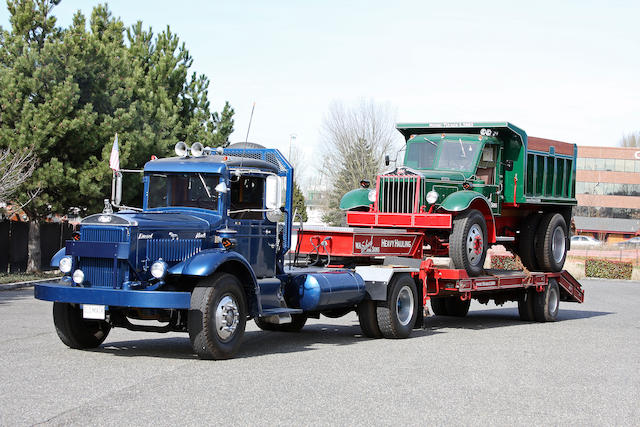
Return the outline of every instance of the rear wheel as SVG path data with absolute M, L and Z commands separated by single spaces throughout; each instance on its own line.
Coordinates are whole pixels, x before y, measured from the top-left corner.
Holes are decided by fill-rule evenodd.
M 431 307 L 434 314 L 440 316 L 444 316 L 448 315 L 447 309 L 446 306 L 446 298 L 431 298 Z
M 308 318 L 305 314 L 291 314 L 292 321 L 290 323 L 276 324 L 265 321 L 257 316 L 254 320 L 257 326 L 261 329 L 267 331 L 292 332 L 299 332 L 304 326 Z
M 535 243 L 536 253 L 536 258 L 540 267 L 544 271 L 557 272 L 561 271 L 565 261 L 568 245 L 568 236 L 566 223 L 562 215 L 557 213 L 548 213 L 543 216 L 538 227 L 538 236 Z
M 466 316 L 469 310 L 471 301 L 469 300 L 462 301 L 459 297 L 455 296 L 446 298 L 445 304 L 446 306 L 446 310 L 449 316 L 462 317 Z
M 520 256 L 522 263 L 528 270 L 533 271 L 539 270 L 538 263 L 536 259 L 536 254 L 535 243 L 538 226 L 540 222 L 540 214 L 535 213 L 526 217 L 521 223 L 518 244 L 518 255 Z
M 188 317 L 188 326 L 189 336 L 195 353 L 202 359 L 227 359 L 232 357 L 239 349 L 246 325 L 247 309 L 244 290 L 236 277 L 226 273 L 217 273 L 210 278 L 207 278 L 195 288 L 191 296 L 191 305 Z
M 418 302 L 416 284 L 409 274 L 399 274 L 394 277 L 388 287 L 386 304 L 379 304 L 376 309 L 378 325 L 382 334 L 386 338 L 405 338 L 409 336 L 416 322 Z
M 83 318 L 83 314 L 80 305 L 58 302 L 54 302 L 53 307 L 53 315 L 55 328 L 58 335 L 62 342 L 70 348 L 81 349 L 95 348 L 104 342 L 110 331 L 111 327 L 107 322 L 100 320 L 88 320 Z
M 518 310 L 521 321 L 535 321 L 534 312 L 534 305 L 535 289 L 528 289 L 523 292 L 518 301 Z
M 377 312 L 377 303 L 372 300 L 363 300 L 357 307 L 357 311 L 359 322 L 363 335 L 369 338 L 381 338 L 382 334 L 378 325 Z
M 450 234 L 449 245 L 450 258 L 456 268 L 461 269 L 465 269 L 470 276 L 477 276 L 482 274 L 484 270 L 483 267 L 487 252 L 487 229 L 484 217 L 478 210 L 471 210 L 458 215 L 454 220 L 452 233 Z
M 547 286 L 545 287 L 543 292 L 535 292 L 533 302 L 535 320 L 539 322 L 549 322 L 556 321 L 559 310 L 560 293 L 558 284 L 555 278 L 550 278 Z

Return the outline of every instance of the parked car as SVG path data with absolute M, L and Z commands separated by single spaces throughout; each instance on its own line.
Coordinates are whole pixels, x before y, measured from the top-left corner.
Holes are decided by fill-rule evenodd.
M 617 246 L 624 247 L 635 247 L 633 248 L 640 246 L 640 236 L 636 237 L 634 237 L 617 243 Z
M 603 242 L 590 236 L 575 235 L 571 237 L 571 247 L 574 248 L 592 246 L 599 246 L 603 245 Z

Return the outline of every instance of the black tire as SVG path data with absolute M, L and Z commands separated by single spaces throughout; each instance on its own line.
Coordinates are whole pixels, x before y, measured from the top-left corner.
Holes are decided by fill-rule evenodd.
M 538 271 L 539 269 L 538 263 L 536 257 L 536 248 L 535 244 L 537 235 L 538 224 L 540 223 L 541 215 L 537 213 L 533 213 L 525 218 L 520 225 L 520 231 L 518 241 L 518 255 L 519 255 L 523 265 L 530 271 Z
M 518 309 L 519 315 L 521 320 L 530 322 L 535 320 L 534 309 L 535 289 L 526 289 L 521 295 L 518 301 Z
M 110 331 L 111 327 L 107 322 L 100 320 L 88 320 L 83 318 L 83 314 L 80 305 L 58 302 L 54 302 L 53 307 L 53 316 L 55 328 L 58 335 L 62 342 L 69 347 L 75 349 L 84 349 L 95 348 L 104 342 Z
M 245 329 L 247 317 L 247 307 L 245 293 L 239 281 L 235 276 L 225 273 L 217 273 L 209 278 L 205 279 L 194 288 L 191 297 L 191 305 L 188 316 L 188 332 L 195 353 L 202 359 L 227 359 L 232 357 L 239 349 Z M 232 326 L 227 326 L 227 322 L 231 322 Z
M 543 292 L 535 292 L 533 300 L 534 314 L 535 320 L 539 322 L 552 322 L 557 320 L 557 316 L 559 311 L 560 293 L 558 284 L 555 278 L 550 278 L 547 286 L 545 287 Z
M 446 304 L 446 298 L 432 298 L 430 299 L 431 303 L 431 307 L 434 314 L 440 316 L 447 316 L 448 314 Z
M 376 310 L 378 327 L 385 338 L 405 338 L 409 336 L 415 324 L 418 306 L 418 295 L 415 283 L 409 274 L 399 274 L 394 276 L 389 285 L 387 291 L 387 299 L 386 303 L 378 304 Z
M 481 275 L 484 271 L 483 267 L 487 252 L 488 247 L 487 240 L 487 228 L 485 220 L 482 214 L 477 210 L 471 210 L 458 215 L 453 222 L 453 229 L 450 235 L 449 244 L 449 256 L 456 268 L 465 270 L 469 276 L 476 276 Z
M 304 314 L 291 314 L 292 321 L 290 323 L 278 324 L 267 322 L 258 317 L 257 316 L 254 320 L 257 326 L 261 329 L 265 331 L 290 332 L 298 332 L 305 326 L 308 316 Z
M 364 335 L 369 338 L 381 338 L 382 334 L 378 325 L 377 314 L 377 302 L 367 299 L 358 304 L 357 311 L 360 327 L 363 334 Z
M 455 296 L 453 297 L 449 297 L 445 299 L 445 303 L 447 312 L 449 316 L 461 317 L 465 317 L 470 309 L 470 300 L 461 301 L 459 297 Z
M 536 256 L 539 266 L 542 271 L 555 272 L 561 271 L 565 261 L 569 244 L 569 240 L 566 223 L 562 215 L 557 213 L 546 213 L 541 220 L 538 229 L 538 235 L 535 244 L 536 252 Z

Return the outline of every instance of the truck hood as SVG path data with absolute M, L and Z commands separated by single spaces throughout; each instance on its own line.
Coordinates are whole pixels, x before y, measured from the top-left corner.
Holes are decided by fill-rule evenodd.
M 178 233 L 205 233 L 217 228 L 221 225 L 222 220 L 220 215 L 207 213 L 187 213 L 158 211 L 148 212 L 136 212 L 126 211 L 109 214 L 98 214 L 89 216 L 82 221 L 82 225 L 126 226 L 137 227 L 139 232 L 148 231 L 155 231 L 165 233 L 173 232 Z

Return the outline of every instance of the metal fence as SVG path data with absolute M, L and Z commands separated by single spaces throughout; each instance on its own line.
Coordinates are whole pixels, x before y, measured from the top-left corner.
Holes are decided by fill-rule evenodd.
M 28 249 L 29 227 L 28 223 L 4 220 L 0 222 L 0 274 L 5 273 L 14 273 L 26 271 L 28 256 Z M 40 248 L 41 252 L 40 267 L 43 271 L 51 269 L 50 264 L 51 257 L 63 246 L 65 241 L 71 239 L 71 235 L 74 230 L 74 225 L 67 223 L 41 223 L 40 228 Z

